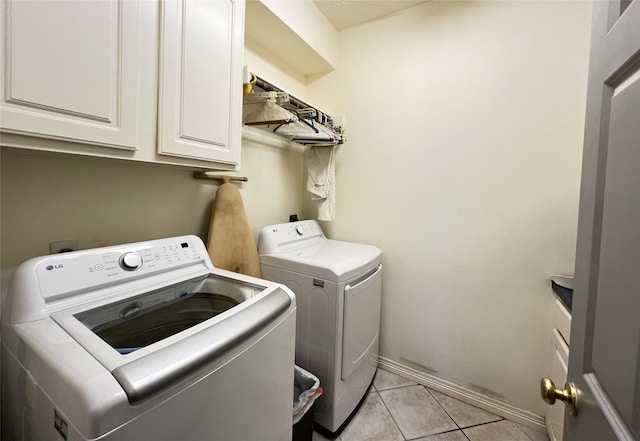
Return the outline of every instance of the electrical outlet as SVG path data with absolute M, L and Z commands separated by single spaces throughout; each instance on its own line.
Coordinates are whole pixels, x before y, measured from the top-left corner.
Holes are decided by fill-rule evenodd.
M 65 240 L 67 241 L 51 242 L 49 245 L 50 250 L 50 254 L 62 253 L 67 252 L 74 251 L 78 250 L 78 240 Z

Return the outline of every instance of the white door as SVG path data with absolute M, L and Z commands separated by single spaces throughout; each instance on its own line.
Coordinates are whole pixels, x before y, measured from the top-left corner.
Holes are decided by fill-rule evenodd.
M 242 59 L 244 35 L 244 0 L 166 0 L 162 2 L 158 134 L 158 153 L 230 164 L 239 164 L 240 158 L 242 99 Z
M 138 29 L 139 2 L 133 0 L 69 1 L 7 0 L 0 5 L 1 38 L 0 99 L 0 130 L 40 137 L 55 138 L 135 150 L 140 143 L 139 114 L 141 107 L 137 86 L 141 76 L 137 62 L 139 34 Z
M 568 379 L 575 384 L 578 397 L 577 416 L 565 413 L 564 441 L 579 441 L 640 440 L 640 0 L 594 1 L 594 15 L 578 230 L 575 287 L 572 315 L 571 342 Z

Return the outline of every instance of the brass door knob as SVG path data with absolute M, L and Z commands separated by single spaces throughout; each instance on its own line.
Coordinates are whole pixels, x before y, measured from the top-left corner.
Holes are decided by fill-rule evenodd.
M 569 413 L 574 416 L 578 414 L 578 399 L 577 390 L 574 384 L 566 381 L 564 390 L 556 388 L 552 380 L 546 377 L 542 377 L 540 385 L 540 389 L 542 398 L 547 404 L 555 404 L 556 399 L 564 402 Z

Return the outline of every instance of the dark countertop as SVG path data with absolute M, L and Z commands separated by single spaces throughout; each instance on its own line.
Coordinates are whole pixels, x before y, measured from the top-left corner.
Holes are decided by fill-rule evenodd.
M 551 282 L 553 291 L 557 295 L 560 300 L 567 308 L 571 312 L 572 307 L 573 289 L 563 286 L 559 285 L 559 284 L 552 280 Z

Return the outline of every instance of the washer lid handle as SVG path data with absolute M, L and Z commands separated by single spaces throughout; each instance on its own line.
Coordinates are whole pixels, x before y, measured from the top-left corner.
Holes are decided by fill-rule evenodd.
M 219 358 L 266 327 L 289 309 L 293 299 L 281 288 L 277 288 L 250 306 L 240 310 L 231 316 L 191 336 L 152 353 L 115 368 L 111 373 L 123 388 L 131 404 L 136 404 L 177 383 Z

